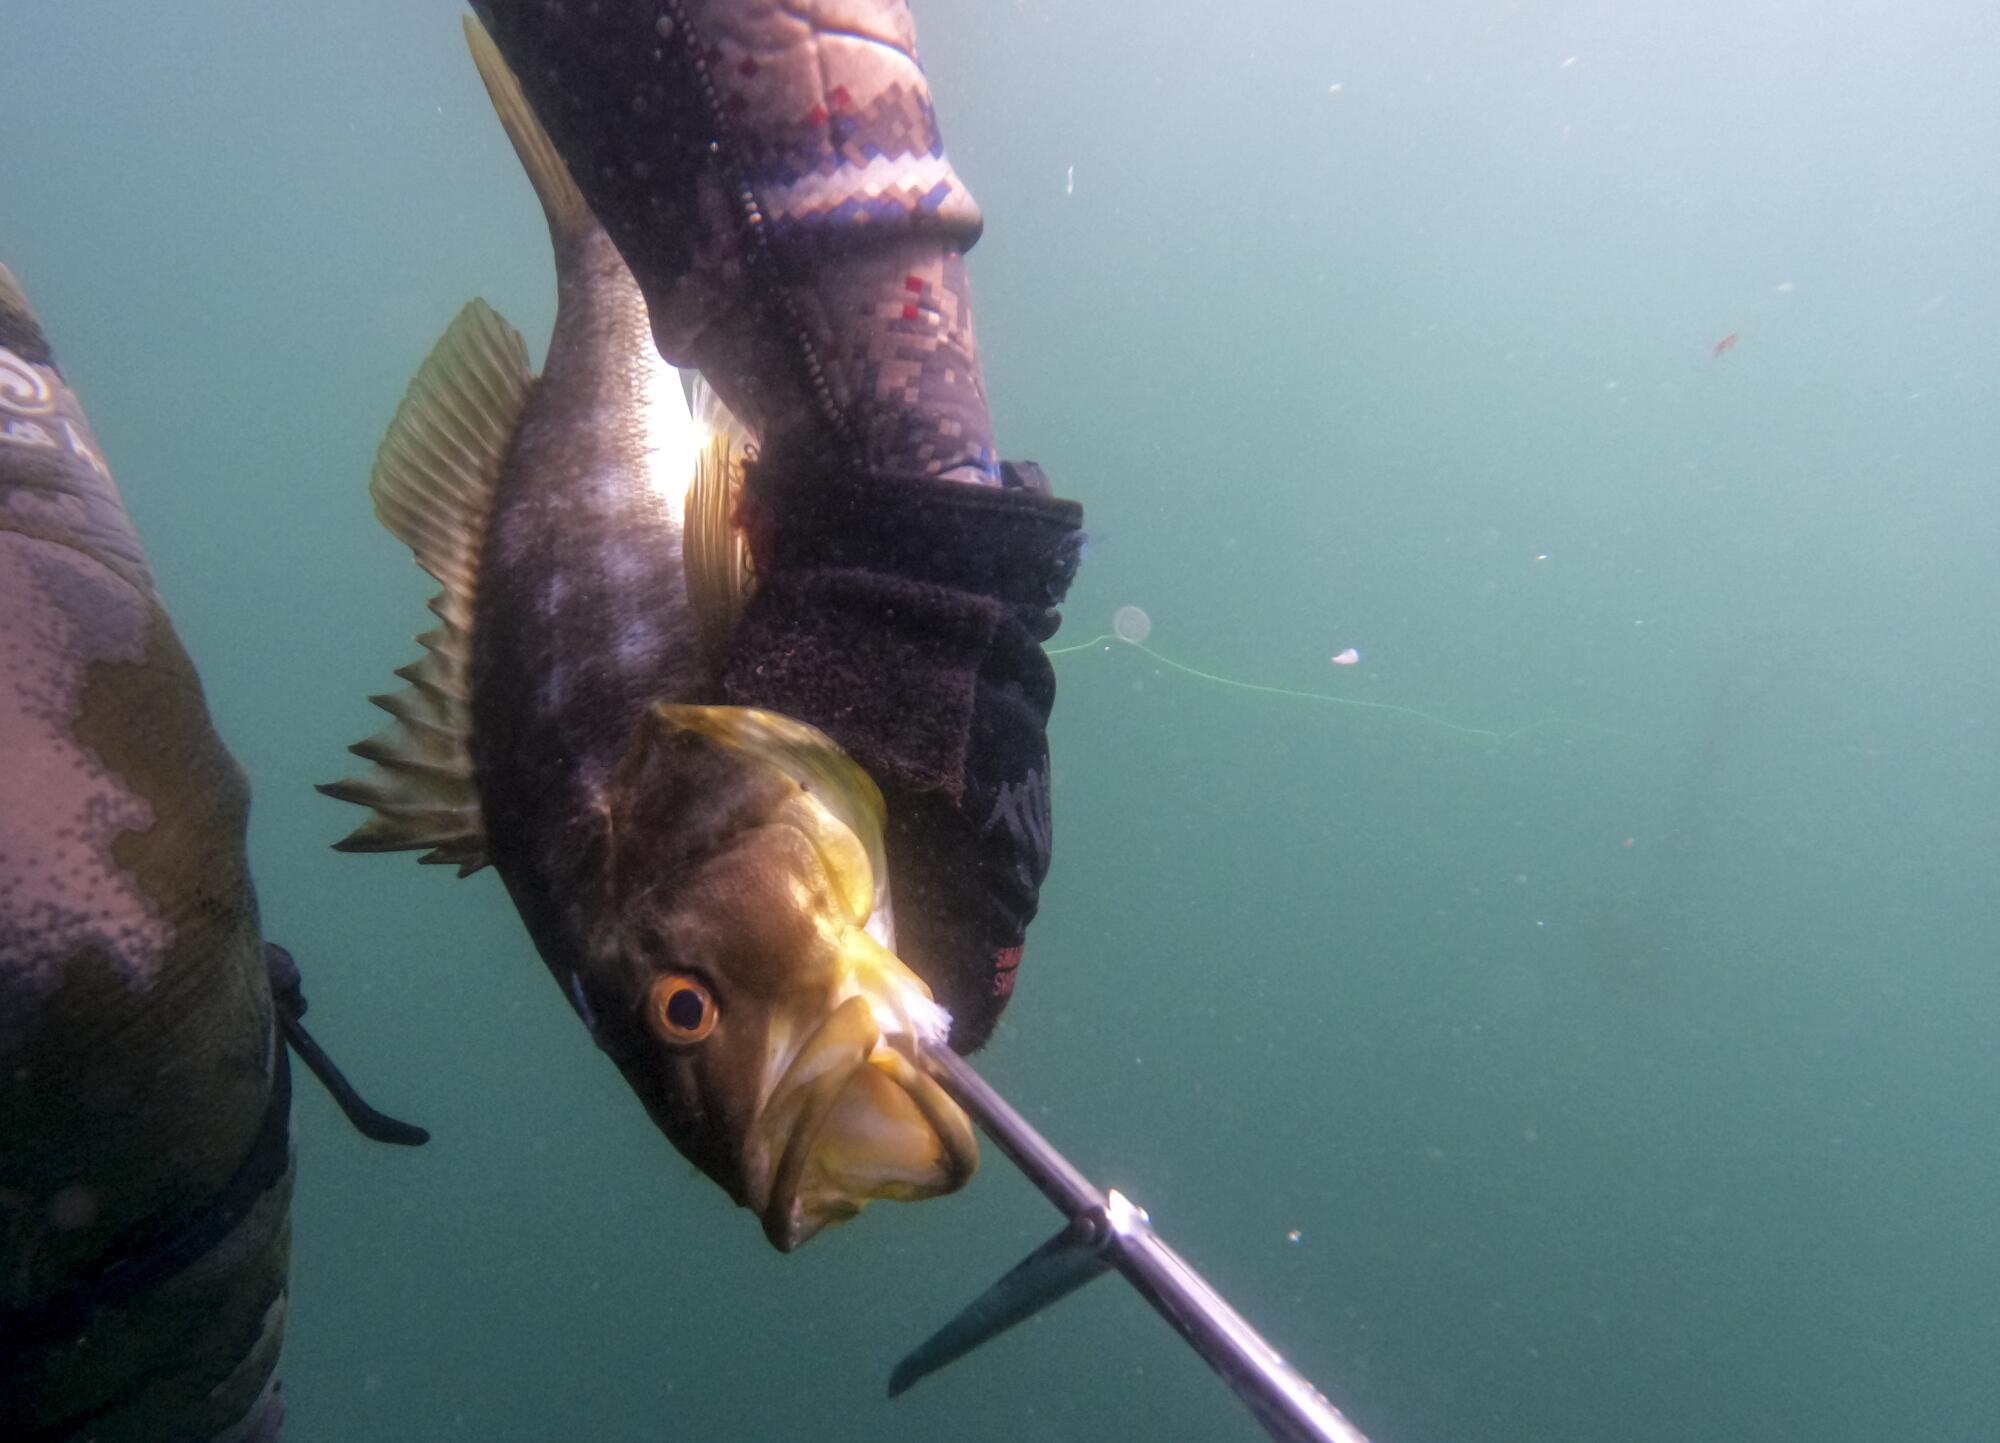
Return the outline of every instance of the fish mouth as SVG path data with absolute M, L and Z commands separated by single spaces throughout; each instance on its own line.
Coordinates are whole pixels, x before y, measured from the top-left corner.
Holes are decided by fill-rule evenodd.
M 977 1143 L 970 1120 L 926 1071 L 885 1038 L 866 997 L 856 995 L 843 1002 L 801 1046 L 773 1088 L 754 1125 L 752 1156 L 764 1162 L 761 1190 L 752 1172 L 753 1202 L 771 1244 L 785 1253 L 796 1249 L 826 1226 L 849 1219 L 874 1198 L 914 1201 L 955 1191 L 977 1171 Z

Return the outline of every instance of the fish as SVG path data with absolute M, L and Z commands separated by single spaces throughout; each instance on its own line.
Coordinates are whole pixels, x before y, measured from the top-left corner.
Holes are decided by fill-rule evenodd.
M 424 863 L 495 869 L 559 990 L 667 1138 L 789 1251 L 878 1198 L 921 1200 L 960 1188 L 978 1167 L 973 1125 L 919 1063 L 950 1029 L 928 986 L 896 954 L 881 794 L 863 769 L 818 730 L 778 713 L 722 704 L 721 672 L 732 628 L 755 582 L 733 510 L 748 442 L 740 425 L 703 389 L 698 428 L 679 377 L 657 354 L 643 297 L 483 28 L 468 16 L 465 35 L 497 113 L 542 203 L 555 255 L 558 309 L 542 373 L 532 375 L 521 336 L 482 300 L 466 305 L 420 368 L 380 447 L 370 485 L 377 515 L 443 589 L 402 692 L 373 699 L 395 722 L 352 749 L 372 770 L 319 789 L 373 813 L 336 847 L 357 852 L 421 850 Z

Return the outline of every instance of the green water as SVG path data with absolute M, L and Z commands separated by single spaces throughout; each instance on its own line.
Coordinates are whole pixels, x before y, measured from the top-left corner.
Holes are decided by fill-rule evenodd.
M 1000 439 L 1087 503 L 1096 537 L 1061 640 L 1088 640 L 1127 602 L 1147 608 L 1163 655 L 1263 685 L 1416 709 L 1504 743 L 1410 716 L 1214 687 L 1109 645 L 1059 659 L 1056 869 L 988 1075 L 1098 1179 L 1117 1184 L 1380 1443 L 1972 1440 L 2000 1438 L 2000 1142 L 1995 615 L 2000 34 L 1981 3 L 1330 4 L 951 3 L 916 12 L 951 151 L 989 216 L 972 272 Z M 483 293 L 535 339 L 554 301 L 544 231 L 442 3 L 18 3 L 0 24 L 0 243 L 59 343 L 256 798 L 253 845 L 267 930 L 304 964 L 317 1030 L 375 1101 L 434 1129 L 420 1154 L 369 1147 L 304 1090 L 288 1380 L 292 1440 L 1217 1439 L 1255 1436 L 1230 1397 L 1123 1286 L 1108 1280 L 892 1405 L 880 1393 L 896 1356 L 1052 1229 L 1055 1218 L 997 1156 L 959 1198 L 869 1215 L 786 1259 L 661 1141 L 546 979 L 495 881 L 327 851 L 354 818 L 308 785 L 340 775 L 422 624 L 428 587 L 368 513 L 369 460 L 410 372 L 464 298 Z

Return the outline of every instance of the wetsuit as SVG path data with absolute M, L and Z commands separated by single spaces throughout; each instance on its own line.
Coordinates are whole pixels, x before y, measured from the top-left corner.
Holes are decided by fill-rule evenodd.
M 168 620 L 132 525 L 79 406 L 14 278 L 0 266 L 0 1437 L 11 1443 L 275 1439 L 283 1416 L 276 1370 L 284 1327 L 292 1173 L 288 1074 L 244 852 L 247 785 L 210 723 L 199 681 Z
M 953 1042 L 967 1050 L 985 1041 L 1008 997 L 1051 852 L 1047 723 L 1055 682 L 1042 650 L 1077 563 L 1081 508 L 1051 496 L 1038 467 L 998 461 L 978 360 L 963 256 L 980 234 L 980 211 L 946 159 L 903 0 L 611 0 L 589 8 L 520 0 L 474 0 L 588 199 L 645 290 L 656 342 L 669 362 L 697 369 L 758 440 L 740 509 L 758 582 L 728 660 L 728 700 L 792 714 L 826 731 L 875 775 L 889 805 L 889 863 L 896 890 L 899 948 L 954 1015 Z

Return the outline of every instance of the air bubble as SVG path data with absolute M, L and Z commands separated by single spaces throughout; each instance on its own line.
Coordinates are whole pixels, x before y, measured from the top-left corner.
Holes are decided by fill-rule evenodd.
M 1113 631 L 1118 638 L 1129 643 L 1140 644 L 1147 640 L 1152 630 L 1152 622 L 1147 612 L 1138 606 L 1129 604 L 1119 607 L 1113 618 Z

